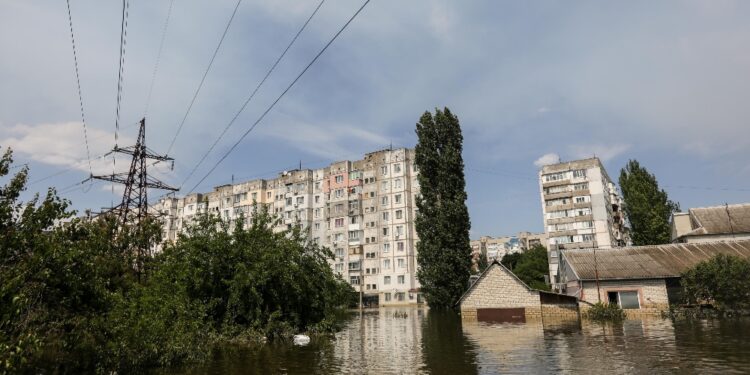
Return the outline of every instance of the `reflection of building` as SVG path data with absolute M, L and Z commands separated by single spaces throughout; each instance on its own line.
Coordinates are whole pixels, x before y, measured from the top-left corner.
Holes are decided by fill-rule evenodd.
M 672 243 L 688 243 L 750 239 L 750 203 L 738 204 L 689 209 L 688 212 L 673 213 L 671 224 Z
M 615 186 L 598 158 L 592 158 L 544 166 L 539 173 L 542 206 L 548 246 L 550 279 L 555 287 L 558 282 L 556 279 L 558 263 L 558 251 L 562 249 L 581 248 L 609 248 L 627 245 L 628 240 L 621 205 L 621 199 Z
M 276 179 L 260 179 L 215 187 L 214 191 L 202 194 L 192 194 L 182 198 L 164 197 L 149 208 L 161 214 L 165 240 L 173 241 L 201 213 L 210 213 L 234 225 L 240 217 L 250 218 L 255 214 L 256 204 L 265 206 L 279 221 L 274 230 L 279 231 L 289 229 L 296 224 L 300 225 L 313 241 L 330 249 L 334 256 L 330 266 L 358 291 L 363 291 L 365 303 L 385 305 L 396 304 L 414 304 L 422 302 L 416 272 L 416 247 L 417 237 L 414 225 L 416 210 L 415 196 L 419 193 L 413 150 L 401 148 L 384 150 L 369 153 L 362 159 L 354 161 L 339 161 L 320 169 L 300 169 L 282 172 Z
M 722 242 L 629 247 L 610 249 L 579 249 L 562 251 L 560 262 L 560 277 L 564 287 L 564 292 L 590 304 L 599 302 L 608 303 L 615 303 L 632 312 L 657 313 L 668 309 L 669 304 L 681 302 L 682 287 L 679 282 L 680 275 L 688 269 L 719 254 L 732 255 L 750 259 L 750 241 L 738 241 L 736 242 Z M 580 304 L 582 309 L 588 305 Z
M 495 237 L 483 236 L 478 240 L 471 241 L 472 252 L 475 264 L 482 252 L 486 254 L 488 261 L 496 260 L 501 260 L 504 255 L 514 253 L 525 251 L 537 245 L 546 245 L 546 235 L 543 233 L 539 234 L 535 234 L 528 232 L 520 232 L 515 236 L 509 236 Z

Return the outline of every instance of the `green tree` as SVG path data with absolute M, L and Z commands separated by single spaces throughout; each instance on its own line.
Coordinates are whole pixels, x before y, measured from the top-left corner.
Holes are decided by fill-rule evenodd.
M 511 270 L 514 274 L 531 288 L 543 290 L 549 290 L 550 286 L 545 281 L 545 276 L 548 275 L 549 269 L 546 247 L 540 245 L 536 245 L 523 253 L 510 253 L 503 256 L 501 263 L 507 268 Z
M 669 220 L 673 212 L 679 212 L 679 204 L 668 199 L 667 193 L 659 187 L 655 176 L 650 173 L 635 160 L 630 160 L 620 173 L 619 184 L 622 190 L 624 202 L 624 209 L 631 226 L 631 238 L 635 246 L 646 245 L 664 244 L 671 242 L 671 236 Z
M 423 114 L 416 126 L 418 141 L 415 150 L 415 164 L 419 170 L 420 195 L 416 201 L 418 210 L 415 222 L 415 227 L 420 239 L 417 245 L 419 270 L 417 275 L 421 285 L 421 289 L 431 308 L 445 309 L 453 307 L 464 291 L 471 272 L 472 260 L 469 239 L 470 220 L 465 202 L 467 198 L 465 190 L 464 167 L 462 156 L 462 147 L 463 139 L 458 118 L 447 108 L 443 110 L 437 109 L 434 115 L 429 112 Z
M 722 310 L 745 309 L 750 308 L 750 267 L 750 261 L 735 256 L 720 254 L 708 260 L 702 262 L 683 273 L 681 280 L 687 302 L 693 303 L 711 302 L 718 308 Z

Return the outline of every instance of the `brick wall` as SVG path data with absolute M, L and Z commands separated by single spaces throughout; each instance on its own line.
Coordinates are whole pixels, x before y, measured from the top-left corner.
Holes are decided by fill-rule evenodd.
M 539 293 L 529 289 L 508 272 L 500 266 L 496 265 L 492 265 L 485 275 L 475 286 L 464 299 L 461 304 L 461 311 L 463 319 L 476 319 L 476 310 L 479 308 L 514 308 L 525 307 L 527 318 L 541 316 L 541 306 Z
M 634 316 L 648 314 L 658 314 L 662 311 L 668 310 L 668 300 L 665 279 L 650 279 L 648 280 L 604 280 L 599 283 L 601 302 L 608 303 L 607 291 L 638 291 L 641 309 L 637 310 L 631 309 L 626 310 L 628 316 Z M 583 285 L 582 299 L 593 304 L 598 302 L 597 295 L 597 289 L 595 281 L 585 281 Z M 586 304 L 581 302 L 581 313 L 590 307 Z

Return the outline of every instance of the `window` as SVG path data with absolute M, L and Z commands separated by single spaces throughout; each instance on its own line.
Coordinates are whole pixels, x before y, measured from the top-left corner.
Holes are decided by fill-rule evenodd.
M 556 186 L 552 187 L 546 188 L 544 190 L 545 194 L 553 194 L 565 192 L 569 190 L 569 186 Z
M 594 240 L 594 235 L 592 234 L 584 234 L 580 237 L 582 238 L 582 242 L 593 242 Z
M 586 171 L 585 169 L 581 169 L 579 170 L 574 170 L 573 173 L 573 177 L 576 178 L 585 178 L 586 176 Z
M 404 284 L 405 282 L 405 276 L 403 275 L 399 275 L 397 278 L 398 285 L 399 284 Z
M 575 198 L 575 203 L 585 203 L 590 201 L 590 197 L 588 196 L 578 196 L 576 197 Z
M 344 249 L 342 248 L 336 248 L 335 251 L 335 256 L 340 258 L 344 256 Z
M 384 259 L 383 262 L 383 269 L 389 269 L 391 268 L 390 259 Z M 386 283 L 387 284 L 388 284 L 390 279 L 389 276 Z
M 397 250 L 400 251 L 404 251 L 404 242 L 397 242 Z
M 396 194 L 394 198 L 396 204 L 397 204 L 401 203 L 402 199 L 401 200 L 402 196 L 401 194 Z
M 353 216 L 351 217 L 350 218 L 350 224 L 357 224 L 358 222 L 358 218 L 357 216 Z
M 402 293 L 395 293 L 396 299 L 399 301 L 404 301 L 405 299 L 405 293 L 401 292 Z
M 384 243 L 383 246 L 383 253 L 389 253 L 390 249 L 390 243 Z
M 320 199 L 320 197 L 321 196 L 317 195 L 314 197 L 314 201 L 316 204 L 319 203 Z
M 397 237 L 403 235 L 403 226 L 399 225 L 397 226 L 396 227 L 396 235 Z
M 255 201 L 257 200 L 257 192 L 253 192 L 251 196 L 252 196 L 252 200 Z
M 381 203 L 383 206 L 387 206 L 388 204 L 388 196 L 385 196 L 381 198 Z
M 314 229 L 316 230 L 320 230 L 320 223 L 315 223 L 314 225 Z
M 394 183 L 396 189 L 398 189 L 402 188 L 402 181 L 399 177 L 399 179 L 396 179 Z
M 269 200 L 272 196 L 272 192 L 268 191 L 270 192 L 267 192 L 267 197 Z
M 591 209 L 589 208 L 581 208 L 583 209 L 579 209 L 575 210 L 576 217 L 577 216 L 581 216 L 590 215 L 591 213 Z
M 358 261 L 354 262 L 349 262 L 348 267 L 349 270 L 359 270 L 360 268 L 361 263 Z
M 389 276 L 384 276 L 384 285 L 390 285 L 391 281 L 391 277 Z
M 341 241 L 343 238 L 343 234 L 341 233 L 336 233 L 334 236 L 334 241 Z
M 344 222 L 344 219 L 342 218 L 337 218 L 336 217 L 334 226 L 337 227 L 342 227 Z
M 334 193 L 335 198 L 341 198 L 343 195 L 344 190 L 342 189 L 336 189 Z
M 396 214 L 396 219 L 402 219 L 403 217 L 403 212 L 402 210 L 398 210 L 394 213 Z
M 350 283 L 353 285 L 359 285 L 359 277 L 357 276 L 351 276 L 350 279 Z
M 319 218 L 320 216 L 320 212 L 321 212 L 319 208 L 314 210 L 314 216 L 315 218 Z
M 383 237 L 384 236 L 388 236 L 388 234 L 389 232 L 387 227 L 386 227 L 382 228 Z
M 574 191 L 575 190 L 587 190 L 588 188 L 588 183 L 578 183 L 573 186 Z
M 393 164 L 393 169 L 394 173 L 400 173 L 401 171 L 401 164 Z
M 304 197 L 297 197 L 296 202 L 296 204 L 304 204 Z
M 391 293 L 385 293 L 385 300 L 386 302 L 391 301 Z
M 344 209 L 343 206 L 344 208 L 343 204 L 336 204 L 334 207 L 334 212 L 337 213 L 342 213 Z
M 617 305 L 624 309 L 640 309 L 640 304 L 638 291 L 608 291 L 607 294 L 609 303 Z
M 335 271 L 339 273 L 342 273 L 343 271 L 343 263 L 337 263 L 335 266 Z
M 291 206 L 293 201 L 291 197 L 287 198 L 286 199 L 286 204 L 287 206 Z
M 349 235 L 349 240 L 359 240 L 359 237 L 360 231 L 349 231 L 348 237 Z
M 336 176 L 335 177 L 335 182 L 338 183 L 342 183 L 343 181 L 343 175 L 338 175 Z
M 397 260 L 398 268 L 405 268 L 405 260 L 403 258 L 400 258 Z
M 549 182 L 562 180 L 566 179 L 566 173 L 564 172 L 557 172 L 559 173 L 555 173 L 544 175 L 545 182 Z
M 388 185 L 387 181 L 382 181 L 381 184 L 381 190 L 384 191 L 388 190 Z
M 381 166 L 381 175 L 387 175 L 388 171 L 388 167 L 386 166 Z
M 382 213 L 382 217 L 383 221 L 389 221 L 389 211 L 388 213 L 387 211 Z

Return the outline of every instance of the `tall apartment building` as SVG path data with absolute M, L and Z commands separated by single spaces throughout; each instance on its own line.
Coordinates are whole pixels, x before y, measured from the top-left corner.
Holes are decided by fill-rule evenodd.
M 173 241 L 198 213 L 209 212 L 233 224 L 242 215 L 247 218 L 253 216 L 254 202 L 264 205 L 280 219 L 274 230 L 281 231 L 299 223 L 318 244 L 330 248 L 335 255 L 330 266 L 358 291 L 362 291 L 365 303 L 384 305 L 415 304 L 423 302 L 416 276 L 416 247 L 417 237 L 414 225 L 416 210 L 415 198 L 419 191 L 413 149 L 400 148 L 367 153 L 362 160 L 336 162 L 324 168 L 284 171 L 275 179 L 262 179 L 215 187 L 214 191 L 203 194 L 192 194 L 183 198 L 163 197 L 150 209 L 163 214 L 164 238 Z
M 544 166 L 539 173 L 542 208 L 547 239 L 550 279 L 554 287 L 557 282 L 558 261 L 559 251 L 564 249 L 593 248 L 607 249 L 627 245 L 627 230 L 624 225 L 624 215 L 621 209 L 622 201 L 617 189 L 598 158 L 590 158 Z

